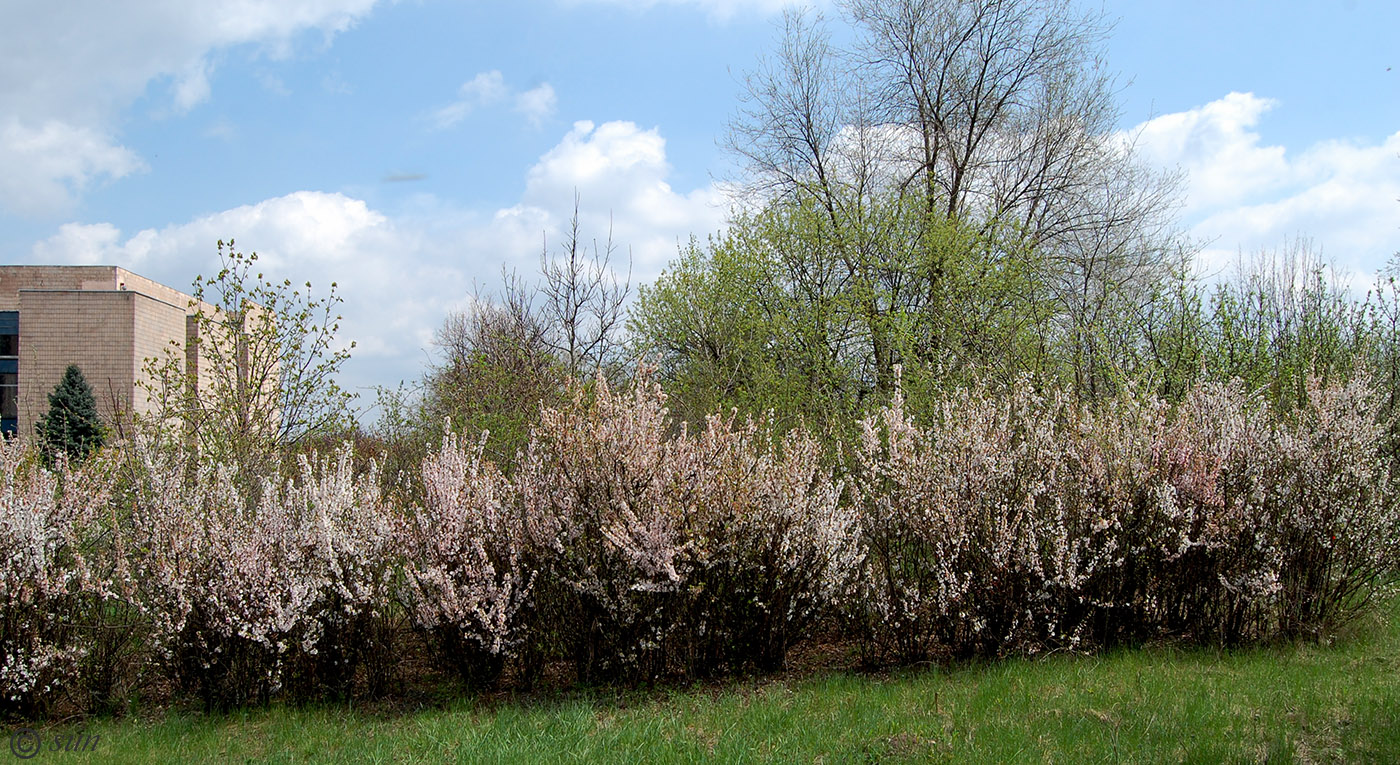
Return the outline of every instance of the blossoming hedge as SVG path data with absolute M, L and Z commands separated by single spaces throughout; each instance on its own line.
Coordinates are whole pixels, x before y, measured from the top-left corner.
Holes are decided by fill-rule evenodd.
M 1278 413 L 1234 385 L 1202 385 L 1176 405 L 1132 393 L 1092 408 L 1021 384 L 1002 394 L 971 388 L 949 398 L 924 422 L 916 422 L 899 398 L 862 421 L 860 436 L 834 459 L 803 429 L 779 435 L 770 423 L 715 416 L 693 431 L 670 420 L 661 390 L 643 374 L 629 390 L 614 391 L 602 380 L 544 416 L 510 476 L 484 458 L 482 446 L 450 434 L 418 469 L 421 502 L 407 507 L 384 499 L 374 470 L 356 473 L 350 449 L 300 459 L 288 480 L 233 481 L 237 466 L 202 464 L 176 445 L 143 438 L 74 466 L 44 467 L 21 442 L 0 444 L 0 710 L 19 716 L 119 704 L 144 687 L 167 686 L 210 707 L 384 690 L 404 654 L 475 685 L 491 685 L 507 672 L 528 683 L 548 661 L 566 661 L 582 681 L 636 680 L 782 667 L 790 649 L 819 627 L 851 637 L 872 663 L 1100 646 L 1161 636 L 1223 644 L 1322 634 L 1353 617 L 1395 580 L 1400 548 L 1394 465 L 1382 455 L 1376 393 L 1363 381 L 1312 387 L 1302 407 Z

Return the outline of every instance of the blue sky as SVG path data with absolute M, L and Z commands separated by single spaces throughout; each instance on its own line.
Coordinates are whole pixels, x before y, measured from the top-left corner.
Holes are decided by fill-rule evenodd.
M 728 203 L 717 182 L 732 169 L 718 142 L 738 102 L 741 77 L 772 44 L 781 0 L 534 0 L 471 3 L 430 0 L 268 0 L 111 3 L 106 0 L 0 0 L 0 250 L 6 263 L 114 263 L 180 288 L 218 268 L 214 240 L 230 237 L 261 254 L 269 273 L 322 286 L 335 279 L 345 298 L 344 338 L 358 343 L 344 381 L 358 390 L 415 379 L 431 355 L 431 334 L 448 312 L 466 305 L 474 286 L 494 288 L 502 266 L 533 270 L 544 240 L 556 241 L 579 192 L 585 233 L 605 237 L 610 220 L 617 243 L 632 253 L 634 281 L 654 278 L 682 240 L 721 228 Z M 1189 173 L 1182 225 L 1204 243 L 1200 268 L 1216 272 L 1239 251 L 1254 252 L 1302 235 L 1362 285 L 1400 248 L 1400 7 L 1394 0 L 1086 2 L 1117 22 L 1106 49 L 1109 68 L 1120 73 L 1123 130 L 1134 133 L 1144 160 Z

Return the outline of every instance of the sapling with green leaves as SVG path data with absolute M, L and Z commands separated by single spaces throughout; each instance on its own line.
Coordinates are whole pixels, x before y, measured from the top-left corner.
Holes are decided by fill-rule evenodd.
M 183 350 L 172 348 L 163 359 L 150 360 L 145 384 L 155 404 L 155 420 L 211 461 L 237 465 L 240 476 L 257 477 L 276 471 L 284 454 L 309 440 L 346 433 L 353 425 L 352 394 L 340 388 L 335 379 L 355 343 L 341 344 L 339 335 L 341 316 L 336 312 L 342 300 L 333 281 L 325 297 L 314 297 L 311 281 L 297 288 L 290 279 L 275 281 L 258 269 L 258 253 L 237 251 L 232 239 L 217 244 L 222 268 L 214 277 L 197 276 L 193 286 L 192 331 Z

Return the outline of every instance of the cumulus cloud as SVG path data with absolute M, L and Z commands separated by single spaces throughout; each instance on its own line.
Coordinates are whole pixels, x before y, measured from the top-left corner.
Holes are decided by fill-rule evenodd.
M 1189 176 L 1185 215 L 1194 235 L 1210 243 L 1202 258 L 1202 267 L 1210 273 L 1233 263 L 1238 253 L 1280 248 L 1288 237 L 1307 236 L 1341 268 L 1361 274 L 1375 273 L 1400 247 L 1400 131 L 1377 143 L 1335 140 L 1320 142 L 1296 152 L 1268 143 L 1260 121 L 1267 112 L 1286 112 L 1286 105 L 1247 93 L 1233 93 L 1190 111 L 1160 116 L 1133 129 L 1141 156 L 1163 167 L 1184 169 Z
M 219 266 L 214 242 L 235 236 L 240 250 L 257 250 L 262 270 L 274 279 L 311 280 L 320 293 L 334 280 L 344 298 L 343 340 L 357 342 L 344 382 L 355 389 L 416 378 L 430 357 L 433 333 L 448 313 L 466 307 L 476 285 L 488 290 L 498 283 L 503 266 L 527 276 L 535 272 L 544 242 L 559 243 L 571 217 L 577 190 L 583 236 L 603 242 L 614 220 L 613 236 L 620 249 L 614 264 L 623 269 L 630 249 L 635 280 L 652 279 L 688 236 L 716 230 L 724 221 L 723 197 L 710 185 L 679 194 L 666 182 L 670 171 L 661 134 L 626 122 L 580 123 L 526 172 L 526 190 L 517 204 L 494 210 L 462 209 L 425 195 L 391 215 L 347 194 L 301 191 L 160 228 L 127 234 L 108 223 L 69 223 L 32 249 L 32 263 L 116 264 L 176 287 L 188 287 L 195 274 L 215 274 Z
M 515 111 L 521 113 L 536 127 L 541 126 L 544 120 L 553 115 L 557 101 L 555 92 L 550 84 L 544 83 L 528 91 L 516 92 L 506 85 L 504 77 L 500 71 L 494 70 L 478 74 L 459 88 L 457 100 L 434 111 L 430 116 L 430 122 L 438 129 L 445 129 L 455 126 L 476 110 L 495 105 L 508 100 L 513 102 Z
M 119 178 L 141 166 L 138 158 L 120 144 L 113 128 L 117 115 L 156 83 L 168 89 L 166 104 L 175 112 L 187 111 L 210 97 L 215 54 L 234 45 L 251 45 L 269 57 L 287 56 L 297 35 L 317 30 L 326 38 L 343 31 L 369 12 L 377 0 L 246 0 L 236 3 L 202 0 L 167 3 L 114 3 L 103 0 L 66 0 L 62 2 L 22 1 L 6 9 L 5 23 L 0 25 L 0 114 L 8 115 L 9 123 L 0 128 L 0 158 L 7 159 L 5 184 L 41 190 L 30 199 L 18 201 L 0 189 L 0 207 L 29 216 L 64 212 L 94 177 Z
M 632 122 L 616 121 L 596 126 L 590 121 L 576 122 L 568 134 L 528 171 L 525 196 L 518 208 L 551 211 L 552 228 L 561 231 L 577 195 L 581 202 L 580 219 L 584 229 L 602 240 L 611 228 L 615 242 L 629 246 L 635 276 L 646 281 L 654 277 L 677 252 L 677 244 L 691 233 L 702 235 L 722 227 L 728 203 L 721 191 L 711 184 L 685 193 L 676 193 L 667 180 L 672 168 L 666 158 L 665 141 L 657 129 L 643 130 Z
M 1188 173 L 1190 186 L 1189 211 L 1212 209 L 1249 200 L 1286 184 L 1292 175 L 1283 146 L 1263 146 L 1258 127 L 1262 115 L 1278 106 L 1278 102 L 1248 93 L 1233 93 L 1199 108 L 1160 116 L 1137 127 L 1138 147 L 1146 159 L 1165 166 L 1178 165 Z
M 28 115 L 39 114 L 83 122 L 111 115 L 145 92 L 150 81 L 170 77 L 174 99 L 189 106 L 207 93 L 207 80 L 214 52 L 234 45 L 253 44 L 272 58 L 289 54 L 294 37 L 308 30 L 317 30 L 328 36 L 343 31 L 369 12 L 377 0 L 245 0 L 236 4 L 214 0 L 190 0 L 174 3 L 113 3 L 102 0 L 67 0 L 61 3 L 24 1 L 7 12 L 7 23 L 0 27 L 0 100 L 10 109 Z
M 35 125 L 12 117 L 0 124 L 0 168 L 0 207 L 26 215 L 39 215 L 69 208 L 76 197 L 95 181 L 116 179 L 144 169 L 145 165 L 135 153 L 119 145 L 109 136 L 94 129 L 78 127 L 54 119 Z
M 61 226 L 58 233 L 34 246 L 35 261 L 61 263 L 114 263 L 162 280 L 173 279 L 175 285 L 188 283 L 193 273 L 212 273 L 218 264 L 214 242 L 234 236 L 256 246 L 257 241 L 276 243 L 261 259 L 268 272 L 282 275 L 289 252 L 298 254 L 298 266 L 307 262 L 317 270 L 350 257 L 351 246 L 362 233 L 387 225 L 387 217 L 369 209 L 365 202 L 342 195 L 302 191 L 250 205 L 245 205 L 161 229 L 145 229 L 122 242 L 119 232 L 107 222 L 88 225 L 72 223 Z
M 409 225 L 371 209 L 364 201 L 335 193 L 301 191 L 157 229 L 146 229 L 127 236 L 109 224 L 68 224 L 33 248 L 34 263 L 114 264 L 186 291 L 196 274 L 214 275 L 220 268 L 215 242 L 235 238 L 239 251 L 259 253 L 259 270 L 273 280 L 291 279 L 295 285 L 311 280 L 316 297 L 325 296 L 332 281 L 345 301 L 340 344 L 356 341 L 354 368 L 347 370 L 349 384 L 359 386 L 394 382 L 377 368 L 386 362 L 409 369 L 418 349 L 426 345 L 455 293 L 465 292 L 470 280 Z

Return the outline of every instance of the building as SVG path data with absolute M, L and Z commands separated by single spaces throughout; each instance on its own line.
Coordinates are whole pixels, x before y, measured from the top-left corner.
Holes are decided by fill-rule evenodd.
M 146 377 L 146 360 L 167 358 L 172 352 L 202 379 L 196 344 L 187 341 L 198 332 L 195 301 L 188 295 L 115 266 L 0 266 L 0 427 L 6 433 L 32 434 L 35 423 L 48 410 L 48 397 L 70 363 L 78 365 L 93 390 L 103 420 L 110 425 L 128 413 L 149 413 L 153 404 L 140 384 Z

